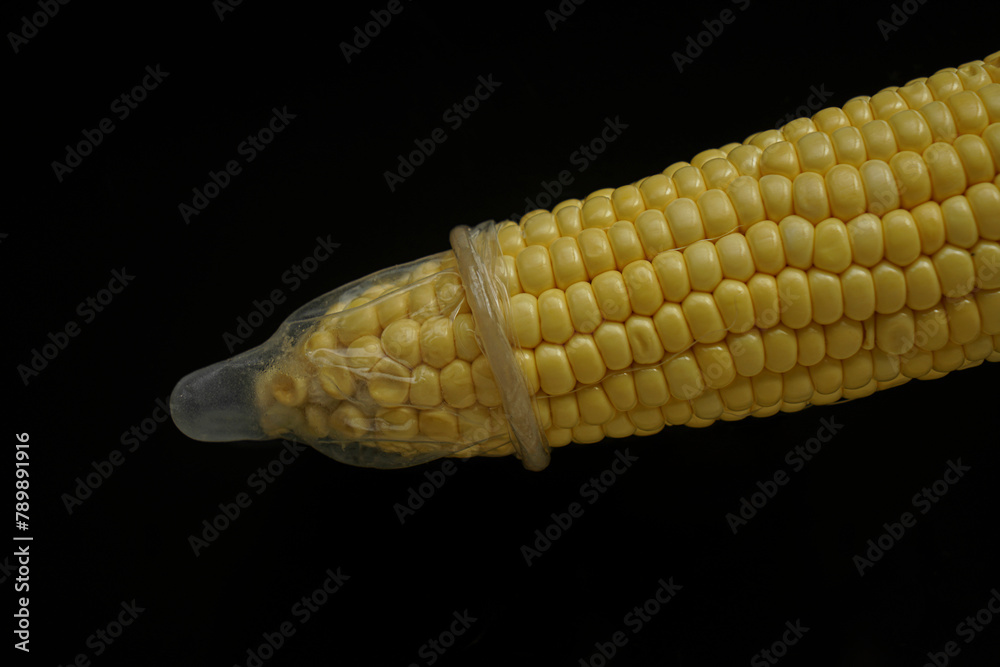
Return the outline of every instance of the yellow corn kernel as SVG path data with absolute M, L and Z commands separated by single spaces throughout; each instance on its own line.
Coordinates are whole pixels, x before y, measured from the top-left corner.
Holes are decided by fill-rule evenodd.
M 603 320 L 591 283 L 584 282 L 572 285 L 565 293 L 569 314 L 575 330 L 582 333 L 592 333 Z
M 934 200 L 940 203 L 946 199 L 964 192 L 967 186 L 967 179 L 958 153 L 951 144 L 942 141 L 934 143 L 923 152 L 923 159 L 927 163 L 931 180 Z
M 727 330 L 714 298 L 711 294 L 700 292 L 693 292 L 686 297 L 681 305 L 692 335 L 697 341 L 708 343 L 719 341 L 725 337 Z
M 557 239 L 560 237 L 560 232 L 554 215 L 546 211 L 542 211 L 525 220 L 522 225 L 525 245 L 541 245 L 548 247 Z
M 800 215 L 805 216 L 806 220 L 813 223 L 818 222 L 829 215 L 829 207 L 827 202 L 824 182 L 813 175 L 804 174 L 794 182 L 793 188 L 796 205 L 796 212 Z M 803 220 L 797 216 L 791 216 L 796 219 Z M 794 267 L 795 262 L 789 261 Z
M 723 274 L 725 278 L 744 282 L 750 278 L 755 271 L 753 259 L 746 237 L 742 234 L 730 234 L 718 240 L 715 244 Z
M 502 400 L 491 369 L 488 361 L 485 356 L 479 356 L 471 365 L 472 378 L 477 401 L 481 404 L 488 407 L 493 407 L 501 405 Z
M 597 195 L 590 197 L 585 201 L 581 210 L 582 220 L 582 224 L 585 229 L 590 228 L 607 228 L 614 224 L 616 220 L 616 215 L 613 206 L 609 197 Z
M 746 236 L 753 260 L 756 266 L 757 271 L 768 274 L 777 275 L 785 266 L 786 260 L 778 225 L 769 220 L 753 226 L 747 231 Z
M 914 310 L 921 310 L 932 307 L 941 300 L 941 286 L 932 261 L 927 257 L 921 257 L 904 269 L 906 300 L 906 306 Z
M 865 145 L 866 152 L 869 160 L 887 161 L 899 150 L 892 128 L 886 120 L 872 120 L 860 128 Z
M 795 331 L 784 325 L 780 325 L 762 332 L 762 338 L 765 356 L 765 368 L 771 372 L 781 374 L 789 371 L 796 364 L 798 355 L 797 338 Z
M 604 322 L 594 331 L 593 338 L 605 364 L 609 370 L 620 370 L 630 367 L 633 358 L 625 324 L 618 322 Z
M 787 267 L 776 277 L 778 293 L 782 301 L 781 322 L 787 326 L 797 329 L 807 325 L 813 318 L 812 300 L 810 294 L 808 276 L 803 270 L 792 267 Z
M 726 341 L 732 354 L 735 368 L 738 375 L 750 378 L 762 372 L 765 367 L 765 350 L 761 333 L 759 329 L 753 329 L 741 334 L 732 333 L 727 336 Z
M 754 309 L 757 327 L 761 329 L 766 329 L 775 325 L 780 319 L 781 308 L 776 278 L 770 274 L 756 273 L 747 283 Z
M 604 319 L 623 323 L 632 313 L 628 290 L 624 278 L 621 273 L 616 270 L 612 270 L 599 275 L 592 280 L 591 285 L 601 314 Z
M 668 224 L 669 230 L 678 248 L 683 248 L 698 240 L 705 238 L 705 231 L 700 212 L 696 202 L 686 197 L 681 197 L 668 204 L 664 211 Z
M 946 245 L 932 256 L 932 260 L 937 271 L 942 293 L 947 297 L 955 298 L 963 296 L 972 290 L 975 285 L 975 267 L 971 255 L 966 251 L 951 245 Z
M 584 265 L 591 280 L 604 272 L 616 269 L 617 265 L 608 235 L 604 229 L 594 228 L 588 228 L 581 232 L 577 239 Z
M 829 194 L 832 216 L 844 221 L 850 220 L 864 213 L 867 205 L 863 183 L 860 173 L 857 168 L 850 164 L 842 164 L 833 165 L 826 173 L 826 190 Z
M 699 168 L 692 165 L 688 165 L 680 168 L 672 175 L 677 188 L 679 197 L 695 200 L 708 188 L 703 174 Z
M 688 348 L 694 341 L 682 307 L 675 303 L 665 303 L 652 318 L 664 349 L 669 353 L 675 353 Z
M 946 68 L 939 71 L 928 78 L 927 83 L 935 100 L 945 100 L 951 96 L 963 90 L 961 80 L 956 71 Z
M 335 409 L 330 416 L 330 425 L 334 430 L 351 438 L 358 438 L 372 430 L 372 420 L 357 406 L 344 402 Z
M 982 238 L 995 241 L 1000 239 L 1000 189 L 991 183 L 982 183 L 971 186 L 965 193 L 978 228 L 978 233 Z
M 980 235 L 972 209 L 967 198 L 957 194 L 941 203 L 941 209 L 945 226 L 946 242 L 961 248 L 970 248 L 979 241 Z
M 744 233 L 753 225 L 765 219 L 766 214 L 757 176 L 745 174 L 736 179 L 728 186 L 727 191 L 739 223 L 739 231 Z
M 453 325 L 453 333 L 455 340 L 456 353 L 457 357 L 465 361 L 472 362 L 482 353 L 476 337 L 475 324 L 473 316 L 469 313 L 460 313 L 455 318 Z
M 664 355 L 664 350 L 653 321 L 651 318 L 637 315 L 633 315 L 625 322 L 625 329 L 634 361 L 638 364 L 655 364 L 660 362 Z
M 645 253 L 645 257 L 650 260 L 663 251 L 674 247 L 674 242 L 665 217 L 661 210 L 653 208 L 644 211 L 636 218 L 635 225 L 636 231 Z
M 573 284 L 586 281 L 588 277 L 580 247 L 576 238 L 564 236 L 553 242 L 549 249 L 552 268 L 556 285 L 561 290 L 565 290 Z
M 824 176 L 836 163 L 836 157 L 832 141 L 827 133 L 821 131 L 807 134 L 800 138 L 795 145 L 802 171 L 815 172 Z
M 661 253 L 655 257 L 651 263 L 657 275 L 665 300 L 678 303 L 682 301 L 690 291 L 690 281 L 683 253 L 676 250 L 669 250 Z
M 639 182 L 638 186 L 647 210 L 652 209 L 663 211 L 670 202 L 677 198 L 676 188 L 672 179 L 663 174 L 657 174 L 648 177 Z
M 617 373 L 607 377 L 602 381 L 601 386 L 604 390 L 610 402 L 615 409 L 620 412 L 626 412 L 636 407 L 638 403 L 635 385 L 632 373 Z
M 811 268 L 807 273 L 810 299 L 812 304 L 812 317 L 814 322 L 821 325 L 830 324 L 840 319 L 844 313 L 842 284 L 838 275 L 821 269 Z
M 407 403 L 410 384 L 410 372 L 408 368 L 399 363 L 388 358 L 382 358 L 372 367 L 368 380 L 368 389 L 371 397 L 378 405 L 386 407 L 403 405 Z
M 539 376 L 541 390 L 547 395 L 554 396 L 569 393 L 576 385 L 576 379 L 565 348 L 561 345 L 543 343 L 535 349 L 535 361 Z
M 992 241 L 982 241 L 969 250 L 974 259 L 974 273 L 977 287 L 984 289 L 992 289 L 1000 287 L 1000 243 Z
M 863 342 L 864 334 L 863 328 L 860 322 L 844 317 L 824 327 L 824 345 L 826 352 L 831 358 L 841 360 L 849 358 L 858 353 Z
M 847 101 L 842 108 L 849 118 L 852 124 L 856 127 L 862 126 L 873 119 L 873 113 L 869 103 L 870 97 L 866 96 L 858 96 Z
M 989 123 L 988 113 L 981 97 L 975 91 L 963 91 L 950 96 L 946 101 L 955 121 L 957 133 L 964 135 L 976 135 L 982 132 Z
M 889 314 L 880 313 L 876 314 L 876 344 L 879 349 L 888 354 L 897 355 L 905 354 L 913 347 L 915 334 L 913 312 L 908 308 L 904 307 L 899 310 Z
M 836 130 L 831 134 L 831 138 L 838 164 L 846 164 L 858 168 L 868 159 L 863 136 L 860 130 L 854 126 L 846 126 Z
M 582 384 L 592 384 L 600 381 L 606 375 L 607 367 L 601 354 L 594 336 L 587 334 L 576 334 L 565 345 L 566 353 L 575 377 Z
M 546 290 L 556 286 L 549 252 L 545 247 L 536 245 L 528 247 L 519 252 L 515 259 L 518 275 L 523 290 L 535 296 Z
M 815 228 L 813 224 L 803 218 L 794 215 L 786 218 L 779 223 L 779 230 L 784 247 L 786 263 L 790 266 L 801 269 L 808 269 L 813 264 L 813 259 Z
M 969 186 L 981 183 L 989 183 L 997 172 L 989 147 L 981 137 L 976 135 L 963 135 L 956 138 L 953 146 L 958 154 L 966 175 Z
M 541 342 L 542 338 L 539 314 L 538 299 L 530 294 L 522 293 L 510 297 L 510 313 L 516 340 L 518 345 L 523 348 L 534 348 Z
M 350 302 L 337 323 L 337 331 L 339 340 L 345 343 L 349 343 L 364 335 L 377 335 L 381 333 L 377 310 L 374 306 L 366 306 L 370 300 L 366 298 L 357 298 Z
M 691 289 L 697 291 L 712 292 L 722 279 L 722 270 L 715 244 L 707 240 L 703 240 L 694 243 L 683 251 L 686 266 L 687 266 Z
M 292 407 L 296 407 L 304 403 L 306 399 L 308 390 L 306 380 L 301 377 L 296 377 L 283 373 L 279 373 L 275 377 L 272 383 L 272 394 L 279 403 L 285 406 Z
M 907 210 L 898 209 L 885 215 L 882 221 L 882 229 L 884 237 L 885 258 L 890 262 L 898 266 L 906 266 L 915 260 L 920 254 L 920 237 L 916 222 Z
M 643 259 L 632 262 L 624 268 L 622 274 L 627 290 L 632 311 L 641 315 L 653 315 L 663 303 L 664 297 L 655 269 L 651 263 Z
M 614 417 L 615 410 L 603 388 L 598 385 L 582 388 L 576 393 L 582 422 L 593 425 L 599 425 L 605 423 Z
M 888 121 L 893 133 L 899 151 L 912 151 L 919 154 L 933 141 L 930 129 L 925 119 L 915 109 L 906 109 L 892 116 Z
M 738 333 L 745 332 L 754 326 L 755 320 L 755 313 L 753 300 L 748 287 L 745 283 L 730 279 L 724 279 L 712 293 L 727 331 Z
M 883 261 L 871 269 L 871 274 L 874 282 L 875 292 L 875 309 L 877 313 L 888 314 L 897 312 L 905 304 L 907 296 L 905 276 L 899 267 L 887 261 Z
M 717 188 L 724 188 L 740 175 L 738 168 L 725 157 L 717 157 L 708 161 L 701 167 L 710 193 Z
M 810 118 L 806 117 L 799 117 L 784 125 L 781 129 L 781 131 L 785 139 L 791 142 L 796 142 L 802 137 L 817 130 L 816 126 Z
M 641 405 L 651 407 L 658 407 L 666 403 L 669 398 L 669 393 L 665 376 L 661 367 L 638 369 L 634 373 L 634 378 L 638 401 Z
M 554 208 L 552 212 L 555 218 L 560 237 L 575 237 L 582 229 L 582 216 L 581 211 L 582 201 L 574 199 L 562 202 Z
M 875 119 L 888 119 L 900 112 L 909 108 L 903 97 L 893 90 L 883 90 L 871 97 L 869 102 Z
M 892 172 L 896 178 L 901 207 L 910 210 L 932 198 L 932 187 L 930 175 L 927 165 L 919 153 L 911 151 L 901 151 L 890 158 L 889 162 Z
M 899 87 L 896 92 L 900 95 L 907 104 L 910 109 L 918 109 L 934 100 L 933 94 L 926 83 L 927 79 L 924 77 L 910 81 L 904 86 Z
M 631 262 L 645 258 L 645 251 L 640 241 L 633 222 L 625 220 L 620 220 L 607 230 L 609 240 L 617 268 L 621 270 Z
M 551 289 L 542 293 L 537 300 L 540 325 L 540 332 L 542 339 L 549 343 L 564 344 L 575 332 L 569 312 L 569 308 L 564 291 L 557 289 Z
M 888 163 L 880 160 L 869 160 L 860 166 L 860 172 L 865 190 L 867 202 L 867 210 L 880 216 L 887 212 L 898 208 L 900 204 L 900 198 L 896 180 Z
M 981 334 L 981 319 L 974 295 L 966 295 L 959 298 L 945 300 L 945 306 L 950 334 L 950 340 L 959 345 L 964 345 L 973 341 Z
M 677 355 L 664 365 L 664 371 L 671 396 L 680 400 L 689 400 L 698 396 L 704 389 L 704 381 L 699 367 L 693 353 L 686 352 Z
M 939 100 L 935 100 L 917 110 L 925 119 L 931 131 L 932 136 L 935 142 L 952 142 L 957 136 L 957 130 L 951 114 L 946 104 Z
M 739 225 L 738 217 L 730 198 L 724 190 L 718 189 L 710 189 L 698 197 L 697 202 L 707 237 L 711 239 L 715 239 L 736 230 Z
M 641 192 L 634 185 L 627 185 L 615 189 L 611 196 L 611 202 L 615 215 L 617 221 L 635 221 L 637 217 L 645 208 Z
M 801 171 L 795 145 L 787 141 L 780 141 L 770 145 L 763 150 L 760 160 L 760 171 L 762 175 L 777 174 L 793 180 Z

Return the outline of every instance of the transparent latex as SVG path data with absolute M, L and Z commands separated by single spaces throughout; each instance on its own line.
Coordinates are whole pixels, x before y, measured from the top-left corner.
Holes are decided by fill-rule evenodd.
M 454 251 L 447 251 L 375 273 L 315 298 L 291 314 L 265 344 L 194 372 L 179 381 L 170 399 L 172 416 L 179 429 L 193 439 L 211 442 L 284 438 L 303 442 L 341 462 L 364 467 L 398 468 L 421 464 L 445 456 L 500 456 L 515 453 L 532 469 L 544 468 L 548 455 L 523 377 L 510 365 L 495 373 L 494 364 L 513 364 L 514 342 L 506 322 L 507 297 L 495 228 L 490 221 L 451 236 L 461 244 L 462 268 Z M 494 334 L 493 350 L 484 355 L 483 334 Z M 477 328 L 478 318 L 489 318 L 485 332 Z M 475 285 L 466 294 L 468 279 Z

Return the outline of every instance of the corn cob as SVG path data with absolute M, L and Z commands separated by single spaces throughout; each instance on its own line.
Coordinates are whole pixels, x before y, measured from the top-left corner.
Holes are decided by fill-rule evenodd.
M 1000 52 L 991 56 L 833 107 L 668 166 L 662 173 L 528 213 L 522 219 L 453 230 L 452 250 L 370 276 L 319 298 L 293 314 L 267 345 L 190 375 L 179 383 L 172 399 L 174 418 L 185 433 L 202 440 L 295 437 L 344 462 L 385 467 L 412 465 L 442 456 L 517 455 L 533 470 L 547 465 L 549 447 L 658 432 L 666 425 L 708 426 L 716 421 L 768 415 L 860 397 L 919 378 L 930 379 L 1000 358 Z

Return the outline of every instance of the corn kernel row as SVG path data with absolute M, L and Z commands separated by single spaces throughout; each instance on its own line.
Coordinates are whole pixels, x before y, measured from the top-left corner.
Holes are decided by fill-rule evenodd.
M 747 416 L 766 417 L 779 411 L 794 412 L 810 405 L 830 404 L 843 399 L 855 399 L 917 379 L 936 379 L 952 371 L 979 366 L 983 360 L 1000 361 L 1000 336 L 984 336 L 964 346 L 949 343 L 934 352 L 920 350 L 908 355 L 888 355 L 878 350 L 863 350 L 843 360 L 826 357 L 811 366 L 796 364 L 782 372 L 764 370 L 750 377 L 738 375 L 721 387 L 701 383 L 698 374 L 687 375 L 678 369 L 674 372 L 680 393 L 689 393 L 690 399 L 676 396 L 666 372 L 658 368 L 619 374 L 608 378 L 602 383 L 571 394 L 540 399 L 539 412 L 550 445 L 559 446 L 574 442 L 592 442 L 604 438 L 657 433 L 663 425 L 707 426 L 717 420 L 736 420 Z
M 559 205 L 556 213 L 532 211 L 523 218 L 521 224 L 509 223 L 501 230 L 501 242 L 505 255 L 517 258 L 523 248 L 546 247 L 561 264 L 553 267 L 555 283 L 563 289 L 574 280 L 589 279 L 610 268 L 621 268 L 640 257 L 650 258 L 665 249 L 682 249 L 701 239 L 716 239 L 737 230 L 744 232 L 763 220 L 781 221 L 792 214 L 816 224 L 832 217 L 846 222 L 867 212 L 879 215 L 901 208 L 910 210 L 928 201 L 940 204 L 981 184 L 995 188 L 1000 162 L 1000 122 L 994 122 L 983 133 L 990 143 L 977 135 L 963 135 L 953 144 L 938 141 L 919 154 L 910 150 L 898 153 L 888 161 L 872 159 L 857 165 L 838 163 L 823 175 L 810 171 L 789 177 L 779 173 L 740 176 L 720 187 L 705 188 L 692 196 L 679 195 L 673 179 L 661 174 L 613 191 L 610 196 L 596 195 L 583 202 L 571 199 Z M 627 210 L 614 200 L 621 190 L 636 191 Z M 541 261 L 530 255 L 523 262 Z M 576 239 L 575 247 L 565 240 Z

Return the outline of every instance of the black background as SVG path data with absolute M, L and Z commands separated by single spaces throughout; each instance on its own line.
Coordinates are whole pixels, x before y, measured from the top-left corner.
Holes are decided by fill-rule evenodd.
M 1000 652 L 1000 618 L 965 645 L 955 625 L 984 606 L 1000 579 L 995 567 L 998 527 L 997 368 L 979 367 L 931 382 L 916 382 L 856 402 L 700 429 L 667 428 L 660 435 L 558 449 L 546 472 L 526 473 L 513 458 L 466 461 L 402 526 L 393 509 L 442 464 L 394 471 L 351 468 L 307 449 L 258 495 L 247 478 L 279 457 L 277 443 L 209 444 L 186 439 L 168 420 L 132 452 L 121 444 L 122 434 L 149 417 L 182 375 L 230 355 L 222 337 L 275 288 L 289 296 L 239 350 L 262 343 L 287 314 L 314 296 L 379 269 L 445 250 L 450 227 L 509 216 L 566 168 L 575 175 L 563 198 L 634 181 L 673 162 L 773 126 L 822 86 L 832 105 L 984 56 L 1000 49 L 998 16 L 982 3 L 928 2 L 885 40 L 877 23 L 894 12 L 889 2 L 848 5 L 693 3 L 618 3 L 588 0 L 553 31 L 545 14 L 557 1 L 531 6 L 410 3 L 348 64 L 339 46 L 386 3 L 307 4 L 247 1 L 221 17 L 208 0 L 196 3 L 69 3 L 17 52 L 5 44 L 9 209 L 0 225 L 5 291 L 7 478 L 13 487 L 13 433 L 31 433 L 31 655 L 14 651 L 18 664 L 69 664 L 82 652 L 96 664 L 238 665 L 285 621 L 297 630 L 265 665 L 428 665 L 421 646 L 447 629 L 456 611 L 477 618 L 436 664 L 583 664 L 619 630 L 629 638 L 609 665 L 745 665 L 799 618 L 809 630 L 781 662 L 788 665 L 921 665 L 950 639 L 961 643 L 960 665 L 994 665 Z M 844 427 L 736 536 L 724 518 L 778 470 L 790 470 L 784 455 L 816 434 L 824 418 Z M 625 449 L 639 460 L 529 567 L 520 551 Z M 918 514 L 916 524 L 861 578 L 852 558 L 906 510 Z M 244 170 L 187 225 L 177 208 L 231 159 L 240 159 Z M 393 193 L 382 174 L 439 126 L 449 138 Z M 50 165 L 108 116 L 116 128 L 60 183 Z M 71 320 L 81 332 L 25 387 L 16 370 Z M 244 162 L 236 147 L 284 107 L 296 117 L 252 163 Z M 241 492 L 253 502 L 197 557 L 188 541 Z M 728 7 L 737 17 L 680 73 L 671 56 Z M 136 279 L 88 324 L 75 309 L 124 266 Z M 924 516 L 910 500 L 960 458 L 971 470 Z M 115 117 L 110 104 L 157 65 L 170 74 L 125 120 Z M 280 278 L 327 236 L 340 247 L 296 292 Z M 88 639 L 133 598 L 145 611 L 98 657 Z M 70 514 L 63 498 L 116 449 L 125 462 Z M 671 578 L 684 588 L 636 634 L 623 618 Z M 628 127 L 583 173 L 569 156 L 599 133 L 607 117 Z M 456 130 L 441 117 L 489 75 L 502 85 Z M 323 584 L 328 567 L 350 578 L 304 625 L 291 608 Z M 39 8 L 19 0 L 0 13 L 5 34 Z M 2 591 L 13 609 L 15 575 L 5 571 Z

